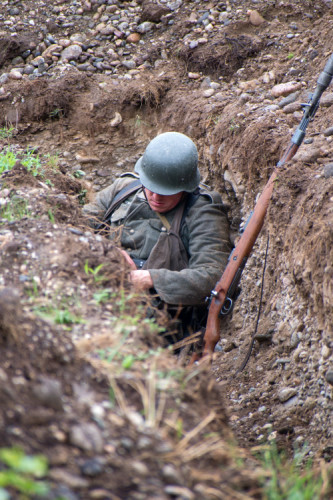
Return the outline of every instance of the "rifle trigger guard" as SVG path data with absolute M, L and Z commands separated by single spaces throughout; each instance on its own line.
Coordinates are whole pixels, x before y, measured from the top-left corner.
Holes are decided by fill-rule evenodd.
M 232 310 L 234 303 L 234 302 L 230 297 L 226 297 L 226 298 L 222 307 L 220 313 L 221 316 L 225 316 L 229 314 Z

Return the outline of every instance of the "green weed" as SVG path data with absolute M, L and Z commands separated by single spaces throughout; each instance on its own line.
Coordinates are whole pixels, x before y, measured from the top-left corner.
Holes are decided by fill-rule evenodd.
M 0 476 L 0 500 L 6 500 L 12 498 L 6 488 L 14 489 L 22 500 L 32 498 L 36 498 L 36 496 L 46 496 L 49 491 L 49 486 L 44 482 L 38 480 L 46 476 L 48 469 L 47 459 L 42 455 L 34 455 L 36 456 L 27 455 L 19 448 L 14 447 L 12 448 L 0 448 L 0 461 L 1 465 Z
M 43 318 L 51 321 L 57 324 L 69 326 L 75 324 L 80 324 L 84 322 L 84 320 L 70 312 L 68 308 L 61 308 L 56 306 L 50 305 L 45 305 L 39 306 L 34 307 L 34 312 L 39 316 Z
M 236 122 L 235 119 L 231 119 L 229 129 L 232 133 L 233 135 L 237 135 L 240 131 L 241 127 L 240 123 Z
M 101 264 L 97 266 L 94 268 L 90 267 L 89 264 L 88 260 L 85 261 L 84 270 L 86 275 L 88 276 L 92 276 L 95 283 L 99 283 L 106 280 L 104 276 L 99 274 L 102 268 L 103 268 L 103 264 Z
M 101 304 L 105 303 L 109 301 L 111 296 L 111 290 L 109 289 L 104 289 L 102 290 L 97 292 L 93 294 L 93 297 L 97 304 Z
M 79 179 L 84 177 L 87 174 L 82 170 L 79 169 L 77 170 L 73 173 L 73 175 L 75 178 L 79 178 Z
M 13 133 L 15 129 L 14 127 L 2 127 L 4 128 L 0 128 L 0 138 L 3 139 L 10 139 L 13 135 Z
M 78 195 L 78 200 L 80 205 L 84 205 L 86 203 L 87 189 L 82 189 Z
M 0 174 L 4 172 L 4 171 L 11 170 L 14 166 L 17 161 L 17 157 L 16 156 L 10 149 L 11 148 L 7 148 L 7 149 L 0 153 Z
M 56 108 L 50 112 L 49 115 L 51 119 L 59 119 L 63 117 L 64 115 L 63 109 L 61 108 Z
M 289 60 L 293 58 L 294 58 L 295 54 L 294 53 L 290 53 L 287 55 L 287 59 Z
M 303 453 L 297 452 L 292 460 L 288 460 L 285 454 L 278 450 L 276 443 L 273 440 L 270 444 L 260 447 L 259 459 L 267 475 L 263 482 L 264 500 L 319 500 L 322 496 L 323 479 L 313 467 L 310 459 L 301 467 L 306 451 Z
M 33 176 L 38 176 L 36 175 L 42 174 L 41 167 L 41 162 L 38 154 L 35 154 L 34 150 L 30 150 L 28 149 L 24 155 L 22 160 L 21 161 L 22 165 L 26 167 L 28 171 L 32 173 Z
M 35 298 L 39 297 L 39 293 L 40 295 L 38 284 L 37 282 L 33 277 L 31 281 L 31 287 L 30 285 L 26 288 L 26 292 L 29 297 L 31 298 Z
M 46 166 L 52 170 L 54 171 L 58 170 L 59 164 L 59 159 L 58 154 L 53 155 L 49 154 L 48 153 L 45 157 L 46 161 Z
M 28 208 L 28 202 L 25 200 L 17 196 L 12 196 L 7 204 L 1 207 L 0 208 L 0 218 L 6 219 L 10 222 L 17 220 L 21 220 L 22 218 L 31 216 L 31 212 Z
M 54 225 L 55 221 L 55 218 L 53 213 L 51 209 L 49 209 L 48 212 L 48 217 L 52 224 L 53 223 Z

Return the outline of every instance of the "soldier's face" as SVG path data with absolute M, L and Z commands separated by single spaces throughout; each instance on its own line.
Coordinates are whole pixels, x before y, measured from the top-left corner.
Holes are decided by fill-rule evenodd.
M 173 195 L 160 195 L 149 190 L 146 188 L 144 189 L 146 196 L 147 200 L 151 209 L 159 213 L 164 213 L 169 211 L 173 209 L 179 203 L 183 196 L 183 192 L 178 193 Z

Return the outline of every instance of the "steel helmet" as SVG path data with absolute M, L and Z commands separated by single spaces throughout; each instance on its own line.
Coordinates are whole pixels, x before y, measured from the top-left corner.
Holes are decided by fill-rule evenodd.
M 163 195 L 170 195 L 185 191 L 190 192 L 194 191 L 199 184 L 200 180 L 200 174 L 198 168 L 198 154 L 197 149 L 193 141 L 184 134 L 176 132 L 166 132 L 155 137 L 148 145 L 143 155 L 137 162 L 135 166 L 135 170 L 139 175 L 141 181 L 144 187 L 155 193 Z

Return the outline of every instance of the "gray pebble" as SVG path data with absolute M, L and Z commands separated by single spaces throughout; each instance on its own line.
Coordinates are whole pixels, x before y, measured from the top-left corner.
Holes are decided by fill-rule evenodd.
M 81 473 L 86 476 L 93 477 L 97 476 L 103 472 L 103 463 L 101 459 L 97 458 L 91 458 L 93 459 L 86 460 L 80 467 Z
M 287 105 L 292 103 L 295 102 L 297 97 L 298 97 L 299 93 L 300 92 L 293 92 L 281 100 L 278 104 L 279 107 L 282 108 Z
M 63 410 L 62 395 L 62 390 L 60 382 L 57 380 L 46 378 L 41 378 L 40 382 L 33 387 L 33 393 L 40 403 L 47 407 L 52 408 L 56 410 Z
M 154 27 L 155 26 L 154 23 L 147 21 L 145 22 L 144 22 L 139 25 L 138 24 L 137 30 L 138 32 L 143 34 L 148 32 L 151 31 Z
M 281 390 L 280 390 L 278 394 L 278 397 L 279 401 L 283 403 L 287 401 L 297 394 L 297 390 L 293 388 L 285 388 Z
M 134 60 L 124 60 L 122 63 L 122 65 L 128 69 L 134 69 L 136 68 L 136 64 Z
M 326 373 L 325 378 L 327 382 L 331 385 L 333 385 L 333 369 L 329 369 Z
M 328 128 L 324 131 L 324 136 L 332 136 L 333 134 L 333 126 Z
M 35 68 L 33 68 L 35 67 L 29 64 L 27 64 L 24 68 L 24 74 L 30 75 L 33 74 Z
M 333 177 L 333 163 L 329 163 L 324 166 L 324 177 L 326 178 Z
M 71 444 L 81 449 L 88 451 L 93 451 L 97 453 L 101 453 L 103 449 L 103 440 L 101 432 L 95 424 L 91 423 L 85 423 L 80 425 L 74 425 L 70 432 L 69 439 Z
M 8 73 L 3 73 L 0 77 L 0 84 L 3 84 L 8 82 L 9 78 L 9 77 Z
M 74 59 L 78 59 L 78 57 L 82 54 L 82 50 L 81 46 L 77 45 L 70 45 L 70 46 L 64 49 L 61 54 L 61 59 L 64 60 L 66 60 L 65 59 L 69 61 Z

